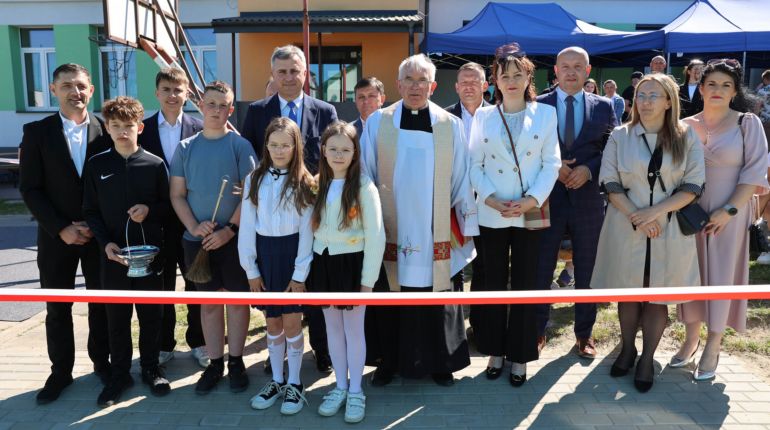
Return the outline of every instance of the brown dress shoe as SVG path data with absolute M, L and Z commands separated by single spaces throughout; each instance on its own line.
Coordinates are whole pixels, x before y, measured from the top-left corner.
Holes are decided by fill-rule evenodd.
M 595 359 L 596 353 L 595 344 L 593 338 L 577 338 L 576 343 L 577 355 L 583 358 Z
M 546 342 L 546 336 L 542 335 L 544 336 L 538 336 L 537 340 L 537 344 L 538 354 L 540 355 L 545 346 Z

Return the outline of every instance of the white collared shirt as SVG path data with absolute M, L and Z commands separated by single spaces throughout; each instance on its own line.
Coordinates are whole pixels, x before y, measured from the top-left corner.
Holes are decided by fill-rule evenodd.
M 301 129 L 303 108 L 303 103 L 304 93 L 300 91 L 300 95 L 292 102 L 296 105 L 295 109 L 297 120 L 297 124 Z M 279 98 L 281 117 L 289 117 L 288 101 L 284 99 L 279 95 L 278 98 Z
M 184 113 L 181 112 L 174 125 L 171 125 L 163 115 L 162 111 L 158 111 L 158 128 L 162 149 L 166 160 L 170 163 L 179 144 L 181 139 L 181 133 L 182 121 Z
M 471 132 L 471 128 L 473 121 L 473 114 L 470 113 L 461 102 L 459 102 L 461 107 L 461 117 L 464 127 L 466 142 L 469 142 Z M 482 101 L 476 109 L 480 108 L 483 104 L 483 99 Z
M 90 117 L 86 116 L 86 119 L 80 125 L 67 118 L 60 112 L 59 112 L 63 125 L 63 129 L 64 135 L 68 143 L 68 147 L 70 151 L 71 157 L 76 168 L 78 176 L 82 176 L 83 167 L 85 162 L 87 149 L 88 127 L 90 124 Z

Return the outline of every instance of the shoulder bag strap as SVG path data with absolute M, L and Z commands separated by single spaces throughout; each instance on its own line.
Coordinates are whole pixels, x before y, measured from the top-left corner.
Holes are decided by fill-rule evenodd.
M 509 138 L 509 143 L 510 143 L 514 158 L 517 168 L 518 177 L 519 177 L 522 188 L 522 196 L 524 193 L 524 188 L 523 179 L 521 174 L 521 170 L 518 159 L 515 147 L 510 130 L 503 114 L 501 104 L 497 104 L 497 110 L 500 116 L 501 120 Z

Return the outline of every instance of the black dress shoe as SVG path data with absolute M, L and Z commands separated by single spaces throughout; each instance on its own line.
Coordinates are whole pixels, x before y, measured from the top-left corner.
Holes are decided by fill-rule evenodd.
M 50 403 L 57 400 L 63 390 L 73 382 L 71 375 L 61 376 L 51 374 L 48 378 L 42 390 L 37 394 L 36 398 L 37 404 L 42 405 Z
M 487 379 L 492 380 L 498 379 L 501 376 L 503 368 L 502 367 L 498 368 L 488 366 L 485 372 Z
M 314 351 L 314 355 L 316 360 L 316 364 L 318 371 L 326 373 L 331 372 L 332 366 L 331 359 L 327 351 Z
M 381 387 L 390 384 L 392 381 L 394 374 L 391 370 L 387 370 L 381 366 L 377 367 L 373 373 L 371 380 L 371 385 Z
M 435 373 L 431 375 L 433 380 L 437 385 L 444 386 L 450 386 L 454 385 L 454 379 L 452 373 Z
M 98 406 L 103 407 L 110 407 L 118 402 L 122 393 L 134 384 L 133 378 L 129 375 L 125 377 L 110 381 L 98 396 L 97 401 Z
M 640 378 L 640 373 L 641 366 L 640 367 L 637 362 L 637 368 L 635 374 L 634 381 L 634 385 L 637 390 L 642 393 L 646 393 L 651 389 L 653 385 L 654 379 L 646 380 Z M 654 365 L 651 365 L 652 368 L 649 373 L 654 378 Z
M 107 385 L 110 383 L 112 374 L 111 367 L 110 363 L 108 362 L 103 364 L 94 364 L 93 369 L 94 374 L 99 378 L 103 385 Z
M 527 379 L 526 374 L 520 375 L 518 375 L 511 373 L 509 379 L 510 384 L 515 387 L 519 387 L 523 385 L 526 381 Z
M 621 377 L 627 375 L 631 368 L 634 367 L 634 364 L 637 357 L 637 352 L 634 348 L 633 354 L 628 356 L 630 358 L 623 363 L 621 363 L 621 358 L 623 355 L 622 350 L 614 362 L 610 370 L 610 377 Z

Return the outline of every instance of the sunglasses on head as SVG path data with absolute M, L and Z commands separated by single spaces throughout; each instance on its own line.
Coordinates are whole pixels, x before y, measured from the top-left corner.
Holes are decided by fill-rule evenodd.
M 712 59 L 707 62 L 707 65 L 710 65 L 725 64 L 733 68 L 736 68 L 741 66 L 740 62 L 739 61 L 735 59 L 726 58 L 722 58 L 720 59 Z
M 497 49 L 495 55 L 497 59 L 505 59 L 509 57 L 522 58 L 526 56 L 526 52 L 522 51 L 518 44 L 513 43 L 506 45 L 502 46 Z

